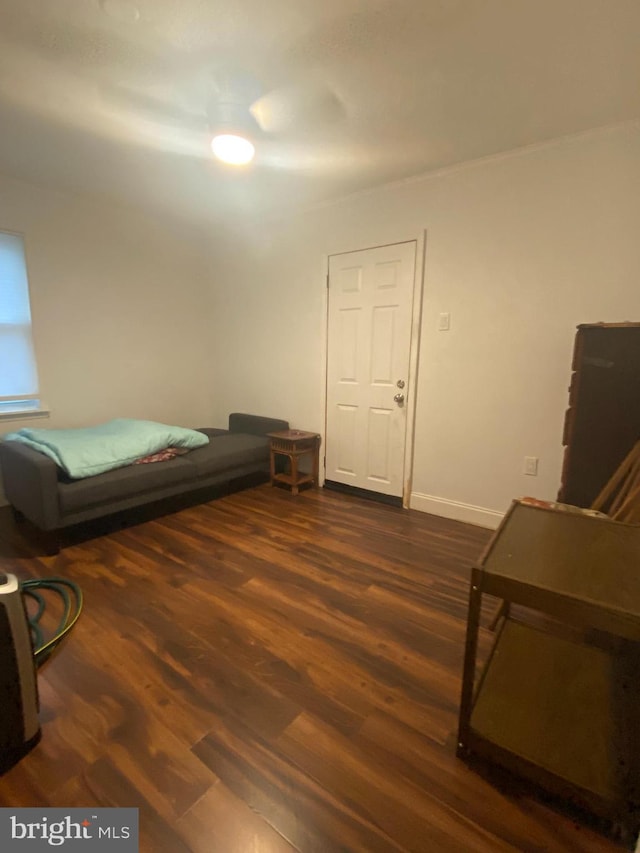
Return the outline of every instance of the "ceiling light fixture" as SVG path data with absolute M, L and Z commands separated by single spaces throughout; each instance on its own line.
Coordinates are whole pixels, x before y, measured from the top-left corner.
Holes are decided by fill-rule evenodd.
M 211 143 L 211 147 L 214 154 L 218 159 L 225 163 L 233 165 L 245 165 L 251 162 L 255 155 L 255 147 L 251 141 L 243 136 L 231 133 L 222 133 L 214 136 Z

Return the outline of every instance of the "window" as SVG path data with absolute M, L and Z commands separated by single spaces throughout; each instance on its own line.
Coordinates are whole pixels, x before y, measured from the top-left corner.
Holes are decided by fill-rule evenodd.
M 38 378 L 32 335 L 28 284 L 23 239 L 18 235 L 0 231 L 0 418 L 18 414 L 23 415 L 41 411 L 39 395 Z

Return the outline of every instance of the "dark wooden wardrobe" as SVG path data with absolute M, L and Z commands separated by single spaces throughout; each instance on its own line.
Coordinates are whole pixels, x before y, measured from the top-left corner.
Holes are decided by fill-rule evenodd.
M 631 448 L 640 438 L 640 323 L 612 323 L 586 324 L 577 327 L 569 393 L 569 406 L 565 419 L 563 442 L 565 449 L 561 486 L 558 496 L 559 501 L 583 507 L 589 507 Z

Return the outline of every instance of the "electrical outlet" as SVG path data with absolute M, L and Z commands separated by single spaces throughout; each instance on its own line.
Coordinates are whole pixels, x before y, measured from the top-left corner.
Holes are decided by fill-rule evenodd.
M 442 331 L 446 331 L 450 329 L 450 314 L 447 312 L 441 312 L 439 316 L 438 330 Z
M 524 456 L 524 463 L 523 474 L 531 476 L 537 476 L 538 472 L 538 463 L 539 461 L 538 457 L 530 456 Z

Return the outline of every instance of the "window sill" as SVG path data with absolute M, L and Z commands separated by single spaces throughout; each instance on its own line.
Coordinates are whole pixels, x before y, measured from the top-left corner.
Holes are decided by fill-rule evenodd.
M 0 412 L 0 421 L 14 421 L 32 419 L 50 418 L 50 410 L 47 408 L 39 408 L 41 409 L 26 411 Z

